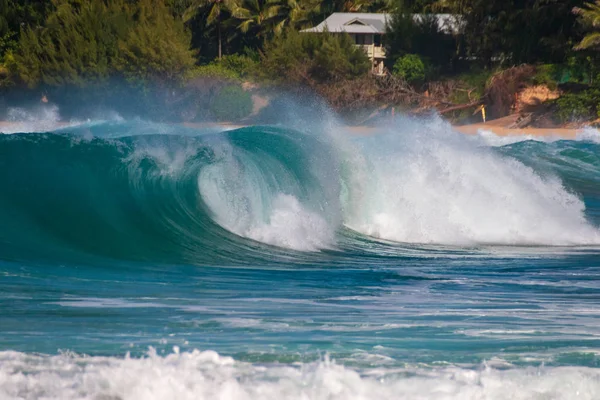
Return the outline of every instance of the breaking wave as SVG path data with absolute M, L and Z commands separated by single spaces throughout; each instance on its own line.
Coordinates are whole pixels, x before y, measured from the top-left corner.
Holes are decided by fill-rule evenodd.
M 460 246 L 504 245 L 525 246 L 576 246 L 600 244 L 598 224 L 600 165 L 600 145 L 590 140 L 543 142 L 522 141 L 499 147 L 452 132 L 450 126 L 437 119 L 426 120 L 406 119 L 368 135 L 355 136 L 338 127 L 302 132 L 281 127 L 258 126 L 218 132 L 202 129 L 119 120 L 64 127 L 52 132 L 0 135 L 0 250 L 5 259 L 38 258 L 80 259 L 86 257 L 202 263 L 244 262 L 301 252 L 342 251 L 350 236 L 366 246 L 375 239 L 403 243 Z
M 84 357 L 73 354 L 50 356 L 29 355 L 16 352 L 0 352 L 0 398 L 89 399 L 194 399 L 256 399 L 260 400 L 293 399 L 412 399 L 530 399 L 534 398 L 563 399 L 596 399 L 600 388 L 600 371 L 592 368 L 578 367 L 556 367 L 497 369 L 484 365 L 479 368 L 471 369 L 449 366 L 445 367 L 354 370 L 327 360 L 321 362 L 292 365 L 256 365 L 237 361 L 211 351 L 182 353 L 175 347 L 173 355 L 159 356 L 152 348 L 145 358 Z

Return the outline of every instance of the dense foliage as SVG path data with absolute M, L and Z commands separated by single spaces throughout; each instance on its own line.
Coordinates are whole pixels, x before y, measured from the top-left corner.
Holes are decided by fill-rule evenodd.
M 398 58 L 394 65 L 393 69 L 393 73 L 411 83 L 420 82 L 424 81 L 425 77 L 425 66 L 422 60 L 418 55 L 411 54 L 407 54 L 399 58 Z
M 542 84 L 561 91 L 565 96 L 554 103 L 561 119 L 592 117 L 597 114 L 600 53 L 600 0 L 323 0 L 0 0 L 0 95 L 6 104 L 8 93 L 47 95 L 55 102 L 65 104 L 83 104 L 80 94 L 93 89 L 89 102 L 117 103 L 126 93 L 135 93 L 139 107 L 146 107 L 153 93 L 169 93 L 176 98 L 177 88 L 205 86 L 211 99 L 231 99 L 233 92 L 248 100 L 239 83 L 246 80 L 313 88 L 333 104 L 345 104 L 351 99 L 377 98 L 388 99 L 391 93 L 405 92 L 413 104 L 420 91 L 445 96 L 446 101 L 470 103 L 489 100 L 488 79 L 499 71 L 523 64 L 538 66 L 529 84 Z M 349 36 L 338 34 L 306 34 L 299 31 L 322 21 L 333 12 L 390 12 L 384 43 L 387 51 L 386 66 L 393 80 L 370 80 L 371 61 Z M 453 16 L 442 24 L 434 14 L 445 13 Z M 208 80 L 225 82 L 214 87 L 207 85 Z M 154 104 L 154 109 L 165 109 L 164 105 Z M 186 90 L 186 99 L 194 90 Z
M 82 86 L 103 81 L 116 76 L 130 80 L 147 81 L 154 79 L 173 80 L 180 76 L 195 63 L 192 54 L 188 49 L 189 38 L 181 22 L 173 18 L 162 0 L 142 0 L 132 3 L 125 0 L 91 0 L 84 2 L 64 0 L 54 2 L 55 10 L 48 17 L 44 27 L 30 27 L 23 30 L 14 59 L 14 66 L 20 78 L 31 87 L 41 84 L 51 86 L 71 85 Z
M 338 35 L 329 33 L 323 34 L 302 34 L 291 30 L 285 36 L 267 43 L 264 53 L 261 71 L 264 78 L 289 83 L 294 82 L 299 83 L 308 81 L 329 82 L 345 79 L 351 79 L 366 74 L 372 65 L 363 50 L 355 46 L 348 35 Z

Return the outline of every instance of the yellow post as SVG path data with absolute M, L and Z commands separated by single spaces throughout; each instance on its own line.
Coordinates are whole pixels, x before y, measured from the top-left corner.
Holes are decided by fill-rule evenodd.
M 476 109 L 473 113 L 473 115 L 477 114 L 477 113 L 481 112 L 482 118 L 484 123 L 486 123 L 486 114 L 485 107 L 486 106 L 482 105 Z

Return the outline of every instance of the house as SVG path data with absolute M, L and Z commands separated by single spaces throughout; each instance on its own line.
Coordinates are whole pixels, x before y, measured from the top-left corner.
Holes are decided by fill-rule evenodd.
M 392 17 L 388 14 L 378 13 L 334 13 L 315 27 L 301 31 L 307 33 L 313 33 L 326 32 L 339 33 L 344 32 L 350 35 L 356 45 L 363 48 L 372 62 L 372 72 L 381 76 L 385 73 L 384 62 L 386 58 L 384 43 L 384 37 L 388 20 Z M 441 30 L 449 34 L 457 33 L 460 28 L 459 20 L 456 16 L 449 14 L 432 14 L 437 20 L 438 25 Z M 423 21 L 427 16 L 423 14 L 413 14 L 413 18 L 416 23 Z
M 314 28 L 308 29 L 301 31 L 306 33 L 315 32 L 328 32 L 337 33 L 344 32 L 349 34 L 357 46 L 361 46 L 372 61 L 373 72 L 377 74 L 383 74 L 384 70 L 385 50 L 383 46 L 383 35 L 385 34 L 388 14 L 374 13 L 334 13 Z

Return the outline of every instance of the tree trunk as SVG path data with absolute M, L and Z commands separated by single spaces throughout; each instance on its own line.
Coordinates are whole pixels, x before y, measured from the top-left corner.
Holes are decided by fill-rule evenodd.
M 218 57 L 220 61 L 222 57 L 222 46 L 221 29 L 221 25 L 219 20 L 218 25 Z

